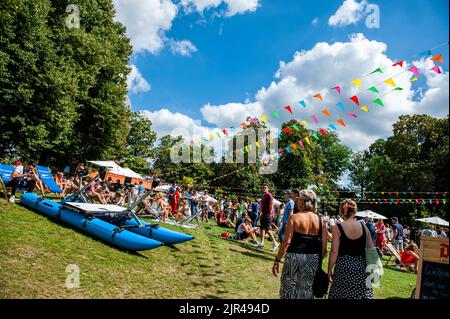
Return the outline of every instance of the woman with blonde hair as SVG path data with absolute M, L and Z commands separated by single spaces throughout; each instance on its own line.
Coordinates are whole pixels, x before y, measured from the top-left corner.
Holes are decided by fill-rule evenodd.
M 315 275 L 322 262 L 320 256 L 326 255 L 327 233 L 327 229 L 325 223 L 316 212 L 317 208 L 317 197 L 313 190 L 301 190 L 296 198 L 296 206 L 299 211 L 295 214 L 291 214 L 286 225 L 286 232 L 274 264 L 272 270 L 274 276 L 277 276 L 279 269 L 279 263 L 286 252 L 286 257 L 284 263 L 281 276 L 280 299 L 313 299 L 313 284 Z
M 344 221 L 332 229 L 332 244 L 328 267 L 328 274 L 329 278 L 332 282 L 329 294 L 329 299 L 372 299 L 372 291 L 370 283 L 367 283 L 367 278 L 365 254 L 366 245 L 367 241 L 371 249 L 373 245 L 371 240 L 367 240 L 369 230 L 364 224 L 355 220 L 354 217 L 357 211 L 357 205 L 353 200 L 347 199 L 341 204 L 340 211 L 344 216 Z
M 385 250 L 386 241 L 386 237 L 385 235 L 386 231 L 386 228 L 382 219 L 380 218 L 375 225 L 376 234 L 376 238 L 375 243 L 377 248 L 378 247 L 381 251 L 383 254 Z

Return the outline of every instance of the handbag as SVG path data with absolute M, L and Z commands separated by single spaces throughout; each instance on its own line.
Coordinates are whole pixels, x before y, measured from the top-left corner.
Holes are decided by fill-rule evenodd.
M 377 247 L 369 247 L 370 240 L 372 240 L 370 234 L 365 226 L 364 227 L 366 234 L 366 247 L 365 252 L 366 268 L 366 272 L 370 273 L 369 277 L 371 281 L 372 285 L 378 287 L 380 280 L 384 273 L 383 267 L 379 251 Z M 375 282 L 372 282 L 372 278 L 373 278 Z
M 322 234 L 322 221 L 320 216 L 318 216 L 319 218 L 319 234 L 318 238 L 320 243 L 318 268 L 317 270 L 314 278 L 312 290 L 313 290 L 313 295 L 317 298 L 323 298 L 326 293 L 327 295 L 329 284 L 329 279 L 327 273 L 324 272 L 322 268 L 322 242 L 321 238 Z

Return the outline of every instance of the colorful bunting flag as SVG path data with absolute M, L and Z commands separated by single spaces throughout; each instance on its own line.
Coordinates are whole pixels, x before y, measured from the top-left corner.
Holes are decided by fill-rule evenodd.
M 395 66 L 393 67 L 398 66 L 403 67 L 403 65 L 404 61 L 400 61 L 395 63 L 391 66 Z
M 431 55 L 431 50 L 426 50 L 420 53 L 421 56 L 426 56 L 427 57 Z
M 346 126 L 345 122 L 341 119 L 340 118 L 337 122 L 341 125 L 345 127 Z
M 303 148 L 304 146 L 303 142 L 300 140 L 298 142 L 301 147 Z
M 214 135 L 212 134 L 210 134 L 210 139 L 214 139 Z
M 298 102 L 299 104 L 306 108 L 306 104 L 305 101 L 302 100 Z
M 435 66 L 431 69 L 429 69 L 434 71 L 438 74 L 441 74 L 442 72 L 439 66 Z
M 382 100 L 378 98 L 374 100 L 373 103 L 377 104 L 384 107 L 384 105 L 382 101 L 380 101 Z
M 397 91 L 401 91 L 404 89 L 400 87 L 397 87 L 393 90 Z
M 285 106 L 284 109 L 286 109 L 289 113 L 293 114 L 291 107 L 292 106 Z
M 306 120 L 302 120 L 301 123 L 303 126 L 307 126 L 307 121 Z
M 357 118 L 357 115 L 353 113 L 349 113 L 351 114 L 348 114 L 348 116 L 353 118 Z
M 290 147 L 286 147 L 285 149 L 289 154 L 290 152 Z
M 437 56 L 432 57 L 432 59 L 430 60 L 434 61 L 444 63 L 444 61 L 442 57 L 442 54 L 438 54 Z
M 262 115 L 261 118 L 263 121 L 263 122 L 268 123 L 268 120 L 266 116 L 264 115 Z
M 284 131 L 289 134 L 291 134 L 292 133 L 289 128 L 285 128 Z
M 359 100 L 357 96 L 355 95 L 356 96 L 352 96 L 350 99 L 359 106 L 360 106 Z
M 297 125 L 298 124 L 295 124 L 292 126 L 295 130 L 300 131 L 300 130 Z
M 377 73 L 383 73 L 382 69 L 379 67 L 378 68 L 370 73 L 371 74 L 379 72 Z
M 224 134 L 228 136 L 228 132 L 225 128 L 223 131 Z
M 313 119 L 312 120 L 317 123 L 318 123 L 317 117 L 318 116 L 314 115 L 310 117 Z
M 319 139 L 318 135 L 316 133 L 312 133 L 311 136 L 316 139 Z
M 241 125 L 243 128 L 244 129 L 248 128 L 247 127 L 246 123 L 241 123 Z
M 329 117 L 331 117 L 331 116 L 330 112 L 326 109 L 325 109 L 321 111 L 323 112 L 321 113 L 323 113 Z
M 331 89 L 335 89 L 340 95 L 341 91 L 340 86 L 336 86 Z
M 336 105 L 343 111 L 345 111 L 344 104 L 341 102 L 340 102 Z
M 414 74 L 410 80 L 410 82 L 414 82 L 418 80 L 418 76 L 417 78 Z
M 358 78 L 351 81 L 351 82 L 355 84 L 357 87 L 361 87 L 361 80 Z
M 327 133 L 324 129 L 320 129 L 321 134 L 325 135 L 326 137 Z
M 372 86 L 372 87 L 368 89 L 370 91 L 375 93 L 379 93 L 379 90 L 374 86 Z
M 337 129 L 334 124 L 329 124 L 329 128 L 331 128 L 333 130 L 337 130 Z
M 392 86 L 396 87 L 396 85 L 392 77 L 390 78 L 389 78 L 383 82 L 385 83 Z
M 317 94 L 312 97 L 314 97 L 318 99 L 323 102 L 323 98 L 320 93 Z
M 369 112 L 369 108 L 368 110 L 367 106 L 362 106 L 361 109 L 362 110 L 366 112 Z
M 216 131 L 216 135 L 219 137 L 217 138 L 221 138 L 220 134 L 217 132 Z
M 276 118 L 279 119 L 279 113 L 276 111 L 272 111 L 272 115 Z
M 417 75 L 418 76 L 420 76 L 420 74 L 417 68 L 418 67 L 412 66 L 414 67 L 409 68 L 407 71 L 411 72 Z
M 309 146 L 310 144 L 310 142 L 309 137 L 305 137 L 304 139 L 308 144 Z
M 291 147 L 296 150 L 298 149 L 297 145 L 296 144 L 292 144 Z

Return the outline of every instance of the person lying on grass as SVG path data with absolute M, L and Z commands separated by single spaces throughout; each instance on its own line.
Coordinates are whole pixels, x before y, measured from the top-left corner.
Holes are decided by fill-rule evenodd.
M 419 258 L 419 249 L 417 245 L 415 243 L 411 242 L 405 249 L 401 254 L 400 258 L 402 263 L 406 266 L 412 268 L 416 273 L 417 271 L 417 266 Z M 407 270 L 402 267 L 398 267 L 402 270 Z

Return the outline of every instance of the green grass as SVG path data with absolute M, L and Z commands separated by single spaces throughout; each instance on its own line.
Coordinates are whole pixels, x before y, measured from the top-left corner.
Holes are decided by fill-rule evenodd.
M 279 280 L 271 274 L 274 254 L 267 250 L 263 252 L 253 249 L 251 244 L 222 239 L 214 235 L 227 230 L 211 223 L 200 229 L 189 229 L 166 226 L 194 235 L 195 240 L 172 247 L 165 246 L 136 254 L 126 253 L 95 239 L 24 208 L 18 205 L 9 205 L 4 199 L 0 199 L 0 298 L 235 298 L 239 299 L 252 298 L 278 298 Z M 415 275 L 386 268 L 380 289 L 375 290 L 375 298 L 409 298 L 415 283 Z M 80 289 L 67 289 L 65 285 L 67 264 L 77 264 L 80 268 Z

